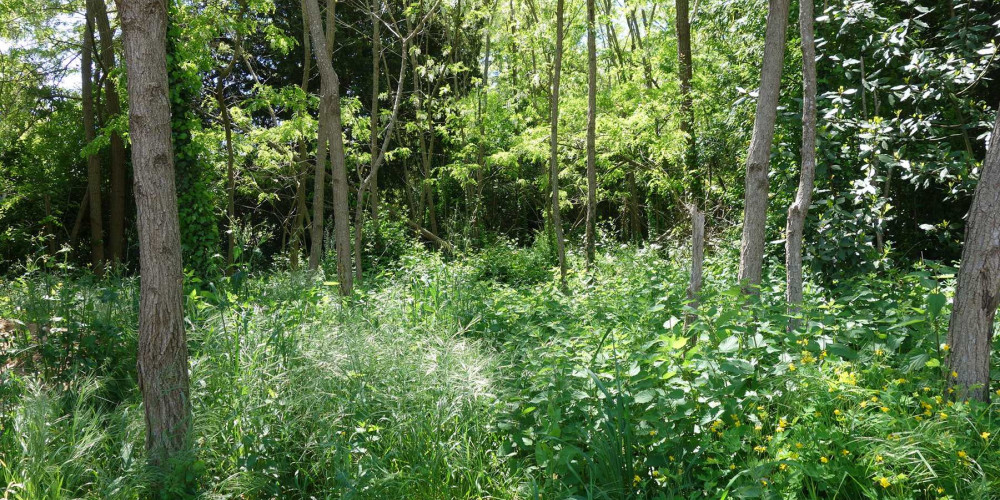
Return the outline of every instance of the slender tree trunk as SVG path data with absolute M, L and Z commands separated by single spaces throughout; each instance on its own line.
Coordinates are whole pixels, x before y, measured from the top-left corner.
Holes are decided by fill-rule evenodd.
M 589 269 L 593 265 L 596 251 L 596 208 L 597 203 L 596 192 L 597 188 L 596 173 L 596 95 L 597 73 L 595 10 L 595 0 L 587 0 L 587 41 L 588 63 L 588 103 L 586 141 L 587 167 L 587 196 L 585 242 L 586 262 Z
M 810 204 L 814 182 L 816 158 L 816 77 L 814 34 L 814 11 L 813 0 L 800 0 L 799 20 L 801 35 L 803 86 L 803 101 L 801 158 L 802 164 L 798 189 L 795 200 L 789 208 L 786 229 L 786 297 L 791 317 L 799 313 L 803 297 L 802 251 L 805 221 Z M 798 325 L 798 319 L 790 317 L 787 329 L 794 330 Z
M 948 343 L 951 347 L 948 365 L 955 376 L 948 379 L 958 390 L 958 399 L 989 400 L 990 359 L 994 319 L 1000 296 L 1000 116 L 993 128 L 990 147 L 984 162 L 969 214 L 948 334 Z
M 234 150 L 232 142 L 232 123 L 224 93 L 224 78 L 220 76 L 216 89 L 216 98 L 222 115 L 226 145 L 227 163 L 226 171 L 227 183 L 227 217 L 229 226 L 226 262 L 227 273 L 231 272 L 234 261 L 236 232 L 235 223 L 235 182 L 234 159 Z
M 556 44 L 554 60 L 550 110 L 551 131 L 550 138 L 550 175 L 552 223 L 555 233 L 556 247 L 560 270 L 560 283 L 565 286 L 567 269 L 564 238 L 559 205 L 559 187 L 558 132 L 560 80 L 562 60 L 564 29 L 564 0 L 557 0 L 556 19 Z
M 378 104 L 377 100 L 378 78 L 378 62 L 381 50 L 381 42 L 374 42 L 378 49 L 373 48 L 373 88 L 376 93 L 373 97 L 372 106 L 372 156 L 369 173 L 359 183 L 355 215 L 355 260 L 356 278 L 360 283 L 363 273 L 362 252 L 364 217 L 364 194 L 370 191 L 374 204 L 378 195 L 377 190 L 372 190 L 375 185 L 379 171 L 385 159 L 401 105 L 407 65 L 407 56 L 411 40 L 421 28 L 429 15 L 429 12 L 421 22 L 414 27 L 408 22 L 408 33 L 401 41 L 401 52 L 403 56 L 400 62 L 400 67 L 392 110 L 379 147 L 378 140 L 378 122 L 377 118 Z M 372 19 L 373 24 L 377 26 L 382 21 L 373 14 Z M 377 41 L 380 37 L 378 28 L 372 32 Z
M 124 231 L 127 188 L 126 153 L 123 139 L 119 133 L 113 132 L 110 139 L 110 208 L 108 246 L 112 263 L 116 264 L 123 261 L 124 256 L 125 238 Z M 113 31 L 110 25 L 105 0 L 93 0 L 93 8 L 100 39 L 102 64 L 109 73 L 115 65 L 115 59 L 113 41 Z M 121 113 L 121 106 L 114 77 L 105 74 L 105 107 L 107 118 L 113 118 Z
M 53 230 L 52 220 L 51 197 L 49 193 L 45 193 L 43 197 L 45 212 L 45 219 L 44 228 L 46 241 L 49 255 L 53 256 L 57 253 L 56 237 Z
M 294 205 L 295 215 L 293 223 L 291 237 L 292 241 L 290 259 L 290 267 L 294 270 L 299 268 L 300 251 L 304 235 L 303 223 L 308 212 L 305 202 L 306 190 L 305 186 L 308 179 L 307 143 L 303 137 L 298 140 L 297 183 Z M 311 73 L 312 50 L 311 45 L 311 38 L 306 28 L 303 33 L 302 45 L 303 49 L 303 70 L 301 88 L 304 94 L 308 96 L 309 81 Z M 308 17 L 306 11 L 305 0 L 300 1 L 302 19 L 305 21 Z
M 337 272 L 341 294 L 345 296 L 350 295 L 353 289 L 353 281 L 351 261 L 349 212 L 348 203 L 348 186 L 344 158 L 344 149 L 339 90 L 339 78 L 332 65 L 329 48 L 325 39 L 317 0 L 305 0 L 308 16 L 308 25 L 321 78 L 322 106 L 326 106 L 328 110 L 324 115 L 322 110 L 320 142 L 329 141 L 331 161 L 333 170 L 332 181 L 334 204 L 334 236 L 337 264 Z M 317 217 L 322 217 L 322 209 L 314 207 L 314 238 L 316 237 Z M 322 168 L 317 168 L 317 190 L 322 191 Z M 335 0 L 329 0 L 328 14 L 334 10 Z M 328 31 L 333 29 L 330 15 L 328 19 Z M 318 255 L 316 255 L 316 263 L 318 268 Z M 313 256 L 309 265 L 314 269 L 312 265 Z M 322 239 L 322 230 L 318 236 Z M 324 126 L 328 120 L 328 126 Z
M 702 286 L 702 271 L 704 256 L 705 215 L 703 211 L 704 199 L 701 177 L 696 171 L 697 160 L 694 130 L 694 115 L 692 97 L 693 57 L 692 51 L 688 0 L 675 0 L 677 18 L 678 56 L 680 71 L 681 113 L 682 117 L 680 127 L 685 136 L 686 148 L 684 159 L 684 176 L 691 190 L 693 201 L 690 207 L 692 226 L 692 260 L 690 281 L 687 295 L 690 307 L 697 310 Z M 685 320 L 689 325 L 696 317 L 690 313 Z
M 739 280 L 746 294 L 756 294 L 761 281 L 764 253 L 768 196 L 768 171 L 771 147 L 773 139 L 780 89 L 789 5 L 789 0 L 769 0 L 769 7 L 761 79 L 751 142 L 746 165 L 745 194 L 745 213 L 742 234 L 739 273 Z
M 88 182 L 91 246 L 92 268 L 95 275 L 102 276 L 104 271 L 104 252 L 101 189 L 101 163 L 99 158 L 96 154 L 92 154 L 87 157 L 88 163 L 87 174 Z M 92 61 L 93 49 L 93 1 L 88 1 L 86 7 L 85 28 L 81 61 L 82 92 L 82 108 L 86 143 L 91 143 L 96 139 L 94 102 L 93 93 L 93 65 Z
M 309 270 L 314 271 L 318 268 L 322 256 L 325 199 L 325 179 L 330 117 L 333 105 L 328 94 L 322 91 L 328 87 L 322 87 L 318 124 L 317 150 L 314 179 L 313 214 L 310 238 L 311 242 L 309 262 Z M 313 39 L 318 35 L 327 45 L 316 42 L 314 49 L 317 61 L 325 60 L 328 62 L 332 55 L 332 45 L 334 38 L 336 0 L 327 0 L 326 33 L 323 33 L 322 18 L 319 12 L 318 3 L 315 15 L 309 11 L 308 0 L 303 0 L 303 7 L 304 23 L 306 31 L 310 31 L 313 24 L 320 28 L 320 35 L 312 34 Z
M 705 221 L 705 214 L 695 206 L 693 204 L 690 208 L 690 213 L 692 221 L 692 242 L 691 240 L 692 262 L 690 280 L 689 286 L 687 292 L 687 298 L 692 309 L 697 310 L 699 306 L 699 299 L 702 286 L 704 253 Z M 690 325 L 697 318 L 695 314 L 688 314 L 686 317 L 686 325 Z
M 129 109 L 140 254 L 141 291 L 139 322 L 138 379 L 143 398 L 146 424 L 146 445 L 150 462 L 156 465 L 165 464 L 172 456 L 189 446 L 188 434 L 191 426 L 187 352 L 182 304 L 182 285 L 183 279 L 177 197 L 175 189 L 166 57 L 166 34 L 167 16 L 166 3 L 161 0 L 123 0 L 118 4 L 122 20 L 130 104 Z

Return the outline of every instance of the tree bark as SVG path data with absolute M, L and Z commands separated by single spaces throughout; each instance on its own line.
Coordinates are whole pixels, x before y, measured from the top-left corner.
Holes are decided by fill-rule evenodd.
M 805 220 L 810 206 L 815 174 L 816 156 L 816 94 L 817 90 L 814 36 L 814 9 L 813 0 L 800 0 L 799 20 L 801 37 L 803 84 L 803 98 L 801 160 L 802 164 L 798 189 L 794 202 L 789 208 L 786 229 L 786 299 L 789 309 L 789 332 L 798 327 L 799 321 L 795 317 L 800 311 L 803 295 L 802 249 L 803 245 Z
M 303 222 L 307 214 L 307 209 L 305 205 L 306 185 L 308 178 L 308 165 L 306 149 L 306 142 L 303 137 L 298 144 L 298 158 L 296 170 L 302 172 L 297 174 L 297 183 L 294 204 L 295 215 L 291 235 L 292 243 L 290 257 L 290 267 L 294 270 L 299 268 L 299 254 L 304 236 Z M 311 50 L 311 39 L 307 29 L 303 31 L 303 71 L 301 87 L 304 94 L 308 94 L 312 55 Z M 301 0 L 301 12 L 303 20 L 307 19 L 305 0 Z
M 350 233 L 348 199 L 348 188 L 344 157 L 344 149 L 339 90 L 339 78 L 332 65 L 330 51 L 324 34 L 317 0 L 305 0 L 307 11 L 308 25 L 321 78 L 321 114 L 319 143 L 324 144 L 328 141 L 333 172 L 332 181 L 334 204 L 334 235 L 337 264 L 337 272 L 341 294 L 345 296 L 350 295 L 353 289 L 353 280 L 351 262 Z M 323 190 L 322 177 L 325 160 L 324 146 L 319 146 L 321 153 L 317 155 L 316 189 L 319 193 Z M 322 206 L 320 202 L 318 208 L 314 206 L 313 237 L 322 240 L 322 221 Z M 310 258 L 310 269 L 318 268 L 319 254 L 316 250 L 317 241 L 313 241 L 314 254 Z M 328 15 L 334 10 L 335 0 L 329 0 Z M 332 13 L 328 19 L 328 31 L 333 30 Z M 321 163 L 319 156 L 324 157 Z M 316 227 L 320 229 L 317 235 Z
M 692 94 L 693 56 L 691 45 L 689 6 L 688 0 L 675 0 L 677 21 L 678 53 L 681 101 L 681 120 L 680 129 L 685 134 L 686 148 L 684 156 L 684 176 L 691 190 L 692 202 L 690 209 L 692 228 L 691 256 L 692 260 L 690 281 L 687 293 L 690 307 L 697 310 L 702 286 L 702 271 L 704 256 L 705 215 L 703 211 L 704 201 L 704 192 L 700 175 L 696 172 L 697 158 L 696 142 L 694 134 L 694 115 Z M 690 313 L 685 320 L 689 325 L 696 317 Z
M 108 248 L 112 264 L 117 264 L 124 259 L 125 238 L 124 231 L 127 188 L 126 153 L 123 139 L 118 132 L 113 132 L 110 139 L 110 206 Z M 101 59 L 106 72 L 110 72 L 115 65 L 115 59 L 113 41 L 113 31 L 110 24 L 104 0 L 87 0 L 95 2 L 93 7 L 96 23 L 100 37 Z M 105 107 L 107 118 L 113 118 L 121 113 L 121 106 L 114 78 L 105 74 Z
M 990 148 L 985 159 L 969 213 L 948 334 L 948 343 L 951 347 L 949 366 L 954 377 L 949 377 L 949 382 L 956 387 L 958 399 L 989 400 L 990 358 L 994 319 L 1000 296 L 1000 116 L 992 131 Z
M 550 109 L 551 132 L 550 137 L 550 176 L 552 224 L 555 232 L 556 247 L 560 270 L 560 283 L 565 286 L 567 269 L 564 238 L 559 205 L 559 188 L 558 131 L 560 82 L 562 59 L 564 31 L 564 0 L 557 0 L 556 15 L 556 43 L 553 67 L 553 74 Z
M 119 5 L 122 21 L 130 101 L 129 112 L 140 253 L 141 289 L 139 322 L 138 379 L 143 398 L 146 423 L 146 445 L 150 462 L 157 466 L 189 446 L 188 436 L 191 425 L 187 353 L 182 306 L 182 283 L 183 279 L 177 197 L 175 188 L 166 56 L 167 9 L 163 0 L 121 0 Z
M 102 276 L 104 272 L 104 252 L 101 189 L 101 163 L 99 158 L 95 153 L 87 156 L 87 165 L 88 191 L 90 199 L 89 206 L 91 241 L 91 252 L 92 270 L 97 276 Z M 89 0 L 86 4 L 85 25 L 81 62 L 81 77 L 82 109 L 86 142 L 90 144 L 96 139 L 95 121 L 95 112 L 93 92 L 93 64 L 92 60 L 94 39 L 93 26 L 94 22 L 93 1 Z
M 227 208 L 228 230 L 226 262 L 227 273 L 231 273 L 233 269 L 236 242 L 235 211 L 235 161 L 234 148 L 232 142 L 232 120 L 225 97 L 225 81 L 231 74 L 240 56 L 242 45 L 241 35 L 237 33 L 233 56 L 227 65 L 219 71 L 215 93 L 218 106 L 219 106 L 223 124 L 226 144 L 227 166 L 226 170 L 227 186 Z
M 773 139 L 780 88 L 789 4 L 789 0 L 770 0 L 769 5 L 761 79 L 751 142 L 746 165 L 744 221 L 742 233 L 739 272 L 739 279 L 745 294 L 756 294 L 761 281 L 764 253 L 768 196 L 768 171 L 771 147 Z
M 692 262 L 689 286 L 687 292 L 687 297 L 689 305 L 692 309 L 697 310 L 699 306 L 699 299 L 702 286 L 704 253 L 705 214 L 695 206 L 693 204 L 690 208 L 690 213 L 692 221 L 692 240 L 691 242 Z M 688 314 L 685 322 L 688 326 L 697 319 L 695 314 Z
M 596 191 L 597 187 L 596 176 L 596 89 L 597 71 L 596 48 L 595 0 L 587 0 L 587 41 L 588 63 L 588 104 L 586 137 L 587 171 L 587 196 L 585 242 L 586 261 L 588 268 L 593 266 L 596 250 Z

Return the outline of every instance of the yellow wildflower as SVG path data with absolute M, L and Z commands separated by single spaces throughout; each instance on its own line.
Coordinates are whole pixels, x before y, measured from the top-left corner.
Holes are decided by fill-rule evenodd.
M 981 435 L 982 439 L 987 440 L 988 440 L 991 434 L 990 432 L 982 432 Z
M 829 462 L 829 459 L 825 456 L 821 456 L 820 459 L 821 463 L 825 464 Z
M 891 484 L 890 480 L 887 478 L 883 476 L 884 477 L 880 477 L 878 481 L 880 485 L 884 488 L 888 488 Z

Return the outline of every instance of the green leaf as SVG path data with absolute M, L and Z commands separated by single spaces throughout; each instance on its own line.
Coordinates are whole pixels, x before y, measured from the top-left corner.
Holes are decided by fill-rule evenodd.
M 739 347 L 739 339 L 735 336 L 730 336 L 721 342 L 718 347 L 718 351 L 722 353 L 726 353 L 736 351 Z
M 640 392 L 633 397 L 634 402 L 640 404 L 647 404 L 655 398 L 656 394 L 655 390 L 651 389 L 647 389 Z
M 927 295 L 928 313 L 932 318 L 937 318 L 946 302 L 946 297 L 940 293 L 935 292 Z

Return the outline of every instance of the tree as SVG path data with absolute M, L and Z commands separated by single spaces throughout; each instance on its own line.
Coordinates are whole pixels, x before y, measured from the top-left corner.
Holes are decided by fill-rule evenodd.
M 816 157 L 816 76 L 815 51 L 813 27 L 814 21 L 813 0 L 800 0 L 799 20 L 801 36 L 803 91 L 801 166 L 799 185 L 795 199 L 789 208 L 786 229 L 786 298 L 791 316 L 797 315 L 802 299 L 802 251 L 804 226 L 811 199 L 815 175 Z M 788 326 L 789 330 L 795 329 L 798 323 L 795 318 L 790 318 Z
M 377 180 L 379 171 L 385 160 L 394 128 L 397 122 L 402 99 L 409 49 L 412 40 L 420 31 L 426 21 L 435 10 L 437 3 L 435 2 L 417 25 L 413 26 L 411 22 L 406 22 L 410 28 L 405 36 L 394 29 L 389 29 L 401 39 L 401 50 L 400 67 L 391 114 L 383 132 L 379 131 L 378 122 L 379 65 L 381 58 L 380 26 L 383 21 L 380 12 L 381 2 L 372 2 L 369 14 L 373 25 L 372 68 L 372 98 L 370 112 L 370 163 L 368 173 L 360 179 L 356 198 L 354 252 L 356 279 L 361 281 L 363 273 L 362 252 L 364 217 L 364 201 L 366 192 L 370 194 L 372 206 L 372 216 L 376 223 L 378 198 Z M 382 143 L 378 142 L 380 132 L 382 137 Z
M 597 73 L 595 11 L 595 0 L 587 0 L 587 42 L 588 64 L 588 103 L 586 141 L 587 167 L 587 196 L 585 240 L 585 250 L 587 266 L 592 266 L 595 258 L 596 222 L 596 191 L 597 187 L 596 174 L 596 87 Z
M 108 239 L 108 249 L 112 263 L 117 264 L 123 260 L 125 247 L 125 218 L 127 194 L 126 189 L 127 170 L 126 165 L 126 150 L 121 134 L 116 130 L 110 134 L 110 205 Z M 93 3 L 91 7 L 100 37 L 100 53 L 101 65 L 104 69 L 104 90 L 105 120 L 109 121 L 121 113 L 121 105 L 117 90 L 116 79 L 109 74 L 115 66 L 115 61 L 113 32 L 109 20 L 105 0 L 87 0 Z
M 96 153 L 91 152 L 87 157 L 87 170 L 91 242 L 92 270 L 99 276 L 103 275 L 104 267 L 104 253 L 101 190 L 101 166 L 100 159 Z M 83 118 L 86 141 L 92 144 L 96 137 L 94 96 L 93 87 L 93 66 L 92 59 L 94 48 L 93 9 L 93 2 L 89 0 L 86 4 L 85 23 L 81 59 L 81 86 Z
M 122 23 L 130 101 L 129 115 L 140 252 L 140 301 L 138 359 L 137 365 L 139 386 L 142 393 L 146 424 L 146 445 L 150 462 L 159 465 L 187 447 L 191 420 L 187 352 L 182 304 L 182 287 L 183 277 L 177 196 L 175 186 L 166 54 L 167 9 L 163 0 L 124 0 L 119 2 Z
M 994 318 L 1000 298 L 1000 217 L 1000 116 L 998 116 L 991 135 L 991 143 L 985 159 L 969 213 L 948 334 L 948 343 L 951 347 L 949 366 L 954 376 L 949 378 L 951 384 L 957 386 L 959 398 L 987 401 L 989 397 L 990 359 Z
M 689 286 L 687 292 L 687 297 L 691 307 L 697 309 L 699 296 L 701 291 L 704 254 L 704 241 L 705 215 L 702 208 L 704 196 L 700 176 L 695 172 L 696 158 L 696 144 L 694 134 L 694 120 L 691 82 L 693 74 L 693 68 L 688 0 L 675 0 L 677 23 L 678 53 L 681 101 L 681 120 L 680 129 L 685 135 L 686 145 L 684 157 L 684 170 L 685 178 L 691 189 L 693 200 L 689 208 L 692 224 L 691 256 L 692 261 Z M 691 322 L 694 318 L 689 314 L 686 321 Z
M 325 39 L 317 0 L 306 0 L 307 22 L 321 78 L 321 95 L 316 176 L 316 190 L 322 193 L 323 187 L 322 180 L 325 163 L 325 146 L 328 142 L 333 171 L 332 180 L 334 204 L 334 236 L 340 294 L 345 296 L 352 294 L 353 284 L 351 259 L 347 177 L 344 161 L 344 148 L 339 89 L 339 78 L 332 65 L 330 51 L 333 36 L 335 0 L 329 0 L 327 34 Z M 310 256 L 310 268 L 315 270 L 318 265 L 317 239 L 322 240 L 322 221 L 322 195 L 317 193 L 318 205 L 314 207 L 313 251 Z M 317 235 L 316 226 L 320 229 Z
M 551 124 L 550 143 L 550 179 L 551 201 L 551 221 L 555 235 L 555 241 L 560 270 L 560 282 L 565 285 L 567 267 L 566 262 L 564 238 L 560 212 L 558 141 L 559 98 L 564 32 L 564 0 L 557 0 L 556 15 L 556 45 L 552 73 L 552 86 L 550 100 L 550 120 Z
M 785 46 L 785 36 L 790 0 L 769 0 L 764 51 L 753 131 L 746 164 L 744 218 L 742 234 L 739 273 L 739 280 L 744 289 L 744 293 L 756 293 L 756 287 L 760 284 L 763 264 L 768 196 L 768 169 L 777 111 Z

